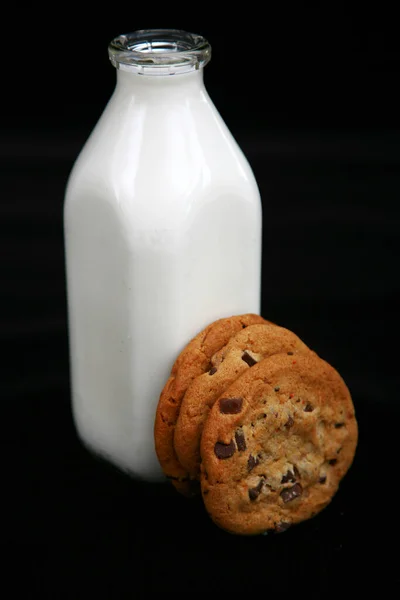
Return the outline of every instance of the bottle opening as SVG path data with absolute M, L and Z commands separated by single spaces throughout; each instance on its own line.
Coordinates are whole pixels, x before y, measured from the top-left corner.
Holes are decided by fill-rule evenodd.
M 169 75 L 189 72 L 204 67 L 209 61 L 211 57 L 211 46 L 205 38 L 199 35 L 180 30 L 168 29 L 148 29 L 135 31 L 131 33 L 121 35 L 113 39 L 108 48 L 109 57 L 112 64 L 118 69 L 126 70 L 145 75 Z

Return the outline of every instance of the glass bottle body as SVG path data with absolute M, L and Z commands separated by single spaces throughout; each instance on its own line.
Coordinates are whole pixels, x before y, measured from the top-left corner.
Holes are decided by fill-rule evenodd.
M 114 93 L 74 166 L 67 187 L 65 206 L 65 238 L 73 415 L 81 439 L 91 450 L 138 478 L 154 482 L 163 478 L 154 450 L 153 432 L 155 411 L 160 393 L 178 353 L 194 335 L 210 322 L 218 318 L 260 310 L 261 231 L 261 205 L 257 186 L 251 169 L 206 92 L 201 68 L 173 75 L 145 75 L 119 69 Z

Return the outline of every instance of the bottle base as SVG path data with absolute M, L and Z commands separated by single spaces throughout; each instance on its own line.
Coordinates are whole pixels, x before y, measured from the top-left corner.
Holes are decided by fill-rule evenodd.
M 119 460 L 110 453 L 89 441 L 86 436 L 82 435 L 77 424 L 76 423 L 75 427 L 79 441 L 88 453 L 95 459 L 104 465 L 108 466 L 117 472 L 137 482 L 153 484 L 167 484 L 168 480 L 160 468 L 156 470 L 152 470 L 147 472 L 139 472 L 133 468 Z

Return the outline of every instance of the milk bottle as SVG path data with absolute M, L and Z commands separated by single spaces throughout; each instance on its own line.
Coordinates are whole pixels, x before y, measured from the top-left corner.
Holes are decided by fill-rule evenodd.
M 75 163 L 67 185 L 64 216 L 70 357 L 73 415 L 80 438 L 89 449 L 139 480 L 156 481 L 164 479 L 154 449 L 153 431 L 155 411 L 161 390 L 177 355 L 192 337 L 213 320 L 236 314 L 260 311 L 261 205 L 257 185 L 249 164 L 218 113 L 204 86 L 202 69 L 210 59 L 211 47 L 203 37 L 178 30 L 142 30 L 113 39 L 109 47 L 109 56 L 118 76 L 113 95 Z

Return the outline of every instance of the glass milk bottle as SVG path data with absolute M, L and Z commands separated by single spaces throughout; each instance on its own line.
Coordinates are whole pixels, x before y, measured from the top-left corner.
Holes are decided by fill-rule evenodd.
M 215 319 L 260 310 L 261 228 L 261 203 L 255 179 L 248 163 L 209 97 L 203 82 L 203 68 L 211 58 L 210 44 L 201 36 L 177 30 L 142 30 L 113 39 L 109 47 L 110 60 L 117 70 L 117 81 L 114 93 L 74 165 L 67 186 L 64 212 L 69 333 L 73 414 L 79 436 L 86 447 L 136 478 L 151 482 L 164 479 L 154 449 L 153 431 L 155 411 L 161 391 L 177 355 L 193 336 Z

